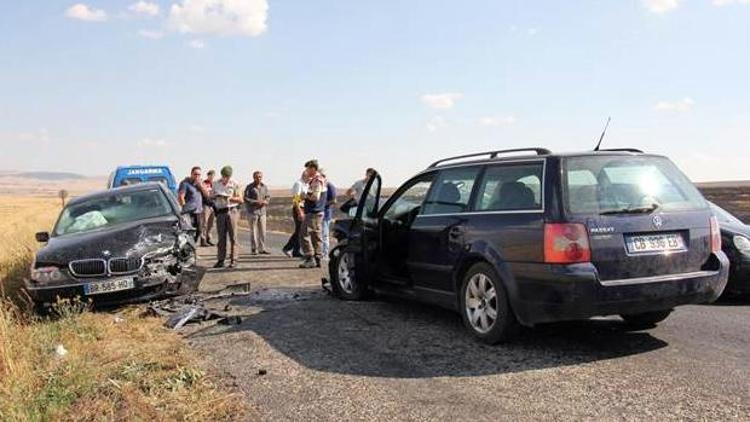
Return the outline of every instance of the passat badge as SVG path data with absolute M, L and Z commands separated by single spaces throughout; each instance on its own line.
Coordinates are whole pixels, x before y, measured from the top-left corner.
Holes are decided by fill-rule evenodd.
M 657 215 L 652 217 L 652 222 L 654 226 L 654 227 L 658 229 L 662 227 L 663 223 L 663 220 L 661 216 Z

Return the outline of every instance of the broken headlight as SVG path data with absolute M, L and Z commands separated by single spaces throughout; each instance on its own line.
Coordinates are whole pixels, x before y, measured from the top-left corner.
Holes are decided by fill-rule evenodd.
M 36 282 L 41 283 L 46 283 L 60 281 L 66 278 L 65 274 L 61 270 L 59 267 L 53 266 L 43 266 L 45 267 L 33 268 L 31 271 L 31 279 Z

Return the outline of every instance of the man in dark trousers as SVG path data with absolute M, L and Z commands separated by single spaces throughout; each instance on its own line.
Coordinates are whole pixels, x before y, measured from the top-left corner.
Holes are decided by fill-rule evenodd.
M 203 197 L 209 195 L 202 183 L 201 178 L 201 168 L 196 166 L 191 169 L 190 175 L 181 181 L 178 190 L 178 201 L 182 208 L 182 212 L 188 214 L 195 230 L 194 237 L 197 242 L 201 238 L 202 230 Z
M 324 218 L 322 224 L 322 255 L 324 259 L 330 254 L 330 228 L 333 218 L 336 202 L 337 191 L 335 185 L 331 183 L 326 174 L 325 170 L 320 169 L 320 173 L 326 180 L 326 185 L 327 189 L 326 194 L 326 203 L 324 213 Z

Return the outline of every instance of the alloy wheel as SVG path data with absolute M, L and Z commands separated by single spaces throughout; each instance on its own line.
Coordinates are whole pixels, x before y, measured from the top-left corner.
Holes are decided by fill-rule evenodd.
M 337 271 L 338 275 L 338 281 L 339 285 L 344 292 L 348 294 L 353 294 L 354 290 L 355 277 L 354 260 L 353 254 L 349 253 L 343 253 L 339 259 Z
M 469 322 L 473 329 L 482 334 L 488 333 L 496 322 L 498 315 L 497 293 L 491 279 L 486 275 L 482 273 L 477 273 L 468 281 L 465 293 L 465 311 Z

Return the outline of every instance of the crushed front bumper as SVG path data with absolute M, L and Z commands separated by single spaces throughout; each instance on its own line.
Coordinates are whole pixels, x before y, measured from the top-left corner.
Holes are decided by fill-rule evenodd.
M 34 302 L 41 304 L 53 304 L 58 298 L 72 298 L 76 297 L 89 298 L 98 303 L 124 303 L 136 301 L 144 301 L 183 291 L 183 286 L 188 286 L 192 289 L 197 289 L 199 283 L 205 273 L 205 268 L 194 266 L 188 268 L 184 268 L 180 274 L 174 277 L 156 276 L 146 277 L 138 275 L 105 277 L 85 280 L 68 279 L 59 284 L 49 285 L 41 285 L 29 280 L 25 285 L 26 289 Z M 86 284 L 119 279 L 129 277 L 134 278 L 134 288 L 108 293 L 86 295 L 84 289 Z

